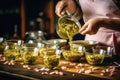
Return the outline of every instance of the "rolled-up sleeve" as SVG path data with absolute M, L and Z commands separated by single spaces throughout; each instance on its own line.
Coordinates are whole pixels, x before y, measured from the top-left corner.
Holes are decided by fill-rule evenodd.
M 83 15 L 79 2 L 79 0 L 76 0 L 76 3 L 77 7 L 76 12 L 72 15 L 78 20 L 80 20 L 82 17 L 82 13 Z

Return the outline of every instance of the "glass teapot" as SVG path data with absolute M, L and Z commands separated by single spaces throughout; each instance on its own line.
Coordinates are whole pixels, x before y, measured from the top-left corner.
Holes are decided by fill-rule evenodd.
M 44 39 L 45 41 L 44 32 L 39 30 L 40 31 L 34 31 L 26 32 L 26 34 L 24 35 L 26 35 L 25 39 L 25 43 L 31 43 L 42 42 Z
M 58 26 L 56 27 L 56 31 L 59 37 L 63 39 L 70 39 L 70 37 L 72 37 L 78 33 L 79 33 L 79 29 L 81 28 L 81 25 L 77 19 L 73 16 L 68 13 L 66 14 L 68 15 L 65 15 L 59 18 L 58 21 Z

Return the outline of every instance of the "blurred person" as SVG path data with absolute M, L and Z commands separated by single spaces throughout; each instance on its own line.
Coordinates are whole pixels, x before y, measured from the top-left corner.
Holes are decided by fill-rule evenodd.
M 55 12 L 59 17 L 65 15 L 67 10 L 72 16 L 76 17 L 76 19 L 81 20 L 79 19 L 83 18 L 85 24 L 84 24 L 80 30 L 80 34 L 85 35 L 85 40 L 92 40 L 100 42 L 100 44 L 113 47 L 114 51 L 114 55 L 120 55 L 120 8 L 120 1 L 116 0 L 61 0 L 57 3 Z

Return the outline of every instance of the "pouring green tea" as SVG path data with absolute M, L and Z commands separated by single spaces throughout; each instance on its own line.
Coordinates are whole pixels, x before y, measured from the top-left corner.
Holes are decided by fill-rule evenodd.
M 60 37 L 63 39 L 70 39 L 68 38 L 72 37 L 78 33 L 79 33 L 80 26 L 79 22 L 70 16 L 64 16 L 60 18 L 59 17 L 57 29 L 57 33 L 59 36 Z
M 72 42 L 73 36 L 79 33 L 79 29 L 81 28 L 80 22 L 79 24 L 78 20 L 76 20 L 73 16 L 67 15 L 66 16 L 60 17 L 58 21 L 58 25 L 56 29 L 58 36 L 63 39 L 69 39 L 69 44 L 72 51 Z

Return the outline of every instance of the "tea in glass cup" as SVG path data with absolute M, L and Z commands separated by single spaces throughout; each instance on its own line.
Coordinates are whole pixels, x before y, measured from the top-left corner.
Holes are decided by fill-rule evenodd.
M 58 68 L 61 55 L 61 51 L 57 49 L 57 50 L 54 51 L 56 52 L 50 53 L 47 51 L 42 52 L 44 53 L 44 62 L 45 66 L 47 66 L 49 68 L 53 69 L 57 69 Z
M 98 48 L 87 48 L 85 51 L 85 56 L 88 63 L 92 65 L 99 65 L 103 63 L 105 56 L 106 51 L 102 49 Z
M 22 56 L 20 52 L 21 48 L 22 48 L 23 42 L 22 40 L 9 40 L 7 42 L 6 40 L 5 50 L 4 48 L 4 53 L 5 59 L 8 61 L 12 61 L 10 60 L 15 61 L 20 61 Z
M 32 65 L 37 63 L 37 61 L 39 50 L 37 47 L 25 47 L 24 46 L 22 55 L 23 57 L 23 62 L 24 64 L 28 64 Z
M 65 60 L 67 60 L 73 62 L 79 62 L 82 58 L 83 56 L 84 58 L 84 47 L 79 45 L 73 44 L 72 48 L 69 50 L 63 50 L 62 54 Z

